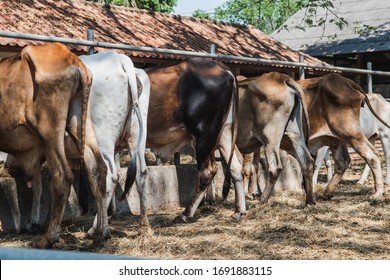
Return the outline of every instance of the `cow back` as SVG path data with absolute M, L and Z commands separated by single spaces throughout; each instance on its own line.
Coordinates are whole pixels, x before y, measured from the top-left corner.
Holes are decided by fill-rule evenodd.
M 333 134 L 339 137 L 344 137 L 346 130 L 350 135 L 361 132 L 359 120 L 360 110 L 364 96 L 364 92 L 362 88 L 353 81 L 338 74 L 329 74 L 318 78 L 308 79 L 298 82 L 303 86 L 305 95 L 303 99 L 308 110 L 310 122 L 311 135 L 315 134 L 320 131 L 328 131 L 329 135 Z
M 67 120 L 69 106 L 72 99 L 77 97 L 81 100 L 88 100 L 88 91 L 83 91 L 91 84 L 91 77 L 87 69 L 77 56 L 70 52 L 66 46 L 57 43 L 38 46 L 29 46 L 23 49 L 21 53 L 0 61 L 0 116 L 4 122 L 0 127 L 2 137 L 1 146 L 6 150 L 27 150 L 34 146 L 43 139 L 50 138 L 50 134 L 63 134 Z

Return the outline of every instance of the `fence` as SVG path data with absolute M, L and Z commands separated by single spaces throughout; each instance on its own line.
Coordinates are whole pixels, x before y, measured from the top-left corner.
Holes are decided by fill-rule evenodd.
M 93 30 L 87 30 L 87 36 L 88 40 L 71 39 L 62 37 L 48 36 L 30 34 L 4 31 L 0 31 L 0 37 L 47 42 L 58 42 L 66 44 L 85 46 L 89 48 L 88 53 L 92 53 L 94 47 L 144 52 L 148 52 L 169 55 L 176 55 L 188 57 L 195 57 L 208 58 L 227 61 L 238 61 L 261 65 L 277 65 L 299 67 L 300 70 L 299 75 L 301 79 L 304 78 L 304 69 L 337 71 L 343 73 L 362 74 L 367 75 L 368 87 L 368 92 L 372 92 L 372 76 L 375 75 L 390 76 L 390 72 L 372 70 L 372 64 L 369 62 L 366 69 L 351 68 L 322 65 L 315 65 L 305 64 L 302 55 L 299 62 L 283 61 L 249 57 L 238 56 L 217 54 L 212 46 L 210 53 L 205 53 L 180 50 L 137 46 L 94 41 Z

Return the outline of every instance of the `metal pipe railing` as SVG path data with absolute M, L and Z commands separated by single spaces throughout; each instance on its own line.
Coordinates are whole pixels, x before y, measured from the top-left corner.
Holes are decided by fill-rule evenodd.
M 217 59 L 227 61 L 239 61 L 263 65 L 278 65 L 298 67 L 303 67 L 304 69 L 327 70 L 358 74 L 365 74 L 390 76 L 390 72 L 341 67 L 322 65 L 313 65 L 297 62 L 264 59 L 260 58 L 247 57 L 228 55 L 204 53 L 190 51 L 167 49 L 162 48 L 144 47 L 122 44 L 117 44 L 113 43 L 92 41 L 51 36 L 38 35 L 15 32 L 0 31 L 0 37 L 4 37 L 17 39 L 32 40 L 48 42 L 58 42 L 66 44 L 79 45 L 90 47 L 96 47 L 144 52 L 149 52 L 170 55 L 175 55 L 193 57 L 197 57 Z

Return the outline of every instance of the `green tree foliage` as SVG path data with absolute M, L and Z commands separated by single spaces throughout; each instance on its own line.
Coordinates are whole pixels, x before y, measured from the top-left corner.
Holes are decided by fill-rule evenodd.
M 221 6 L 215 9 L 215 19 L 229 22 L 256 26 L 258 28 L 268 34 L 283 24 L 287 18 L 300 8 L 298 3 L 296 3 L 301 1 L 289 0 L 230 0 Z
M 269 33 L 282 26 L 285 21 L 297 11 L 302 8 L 305 9 L 305 16 L 302 22 L 297 28 L 303 28 L 304 23 L 310 26 L 316 25 L 323 26 L 327 23 L 335 23 L 341 28 L 347 25 L 346 21 L 335 13 L 332 1 L 328 0 L 230 0 L 216 8 L 213 16 L 209 16 L 209 18 L 228 22 L 255 26 L 264 32 Z M 326 16 L 324 17 L 317 17 L 317 12 L 318 8 L 324 8 L 326 11 L 326 15 L 332 15 L 336 16 L 331 19 Z M 206 17 L 201 13 L 197 13 L 194 16 Z
M 177 3 L 177 0 L 88 0 L 90 1 L 109 4 L 120 5 L 134 7 L 141 9 L 145 9 L 160 12 L 168 13 L 172 12 Z
M 177 0 L 136 0 L 138 8 L 143 9 L 151 10 L 155 11 L 168 13 L 172 12 L 177 3 Z
M 198 9 L 194 11 L 192 16 L 198 18 L 211 19 L 211 18 L 210 14 L 205 11 L 201 9 Z

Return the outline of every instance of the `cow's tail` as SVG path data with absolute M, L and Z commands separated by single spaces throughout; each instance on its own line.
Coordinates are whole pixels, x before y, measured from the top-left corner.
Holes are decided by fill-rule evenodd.
M 128 83 L 130 88 L 132 105 L 130 112 L 131 114 L 134 108 L 138 121 L 139 127 L 137 144 L 133 152 L 129 151 L 130 155 L 131 155 L 131 159 L 128 165 L 126 176 L 125 185 L 123 194 L 119 197 L 119 201 L 125 199 L 127 195 L 130 191 L 133 184 L 136 178 L 137 168 L 137 155 L 141 145 L 142 139 L 142 135 L 144 134 L 143 127 L 143 122 L 142 117 L 139 106 L 138 88 L 137 83 L 135 69 L 133 63 L 128 57 L 122 62 L 122 66 L 128 77 Z
M 364 99 L 368 106 L 368 107 L 373 115 L 383 124 L 387 127 L 390 128 L 390 125 L 385 121 L 377 114 L 372 106 L 366 93 L 363 90 L 364 95 Z
M 238 112 L 239 102 L 238 85 L 236 77 L 230 72 L 229 73 L 233 76 L 232 99 L 232 106 L 231 104 L 232 110 L 232 143 L 230 155 L 225 170 L 225 177 L 223 185 L 222 194 L 222 200 L 226 200 L 227 197 L 229 193 L 231 184 L 231 176 L 230 167 L 234 152 L 236 144 L 236 141 L 238 133 Z
M 81 113 L 81 138 L 79 150 L 80 152 L 80 162 L 79 185 L 78 191 L 79 193 L 79 204 L 82 210 L 82 214 L 86 214 L 88 211 L 88 183 L 87 176 L 85 171 L 84 156 L 86 140 L 86 125 L 88 113 L 88 107 L 91 88 L 93 79 L 92 74 L 84 64 L 80 67 L 82 75 L 82 90 Z
M 303 114 L 303 129 L 306 145 L 308 144 L 310 129 L 309 117 L 307 109 L 302 99 L 304 94 L 302 86 L 290 77 L 288 77 L 286 81 L 286 84 L 293 89 L 294 89 L 295 96 L 297 100 L 299 105 L 301 106 Z
M 352 83 L 351 86 L 354 90 L 358 91 L 365 96 L 363 100 L 367 103 L 369 109 L 374 116 L 383 124 L 387 127 L 390 128 L 390 125 L 381 118 L 375 111 L 370 102 L 366 92 L 361 88 L 359 84 L 355 83 Z M 362 107 L 364 104 L 363 102 Z

